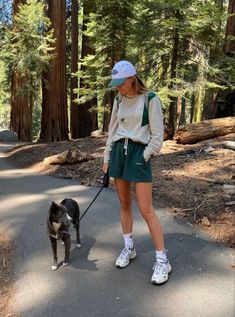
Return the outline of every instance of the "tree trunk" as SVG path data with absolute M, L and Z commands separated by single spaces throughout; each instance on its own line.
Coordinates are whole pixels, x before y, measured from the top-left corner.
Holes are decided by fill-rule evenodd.
M 194 109 L 193 118 L 193 122 L 200 122 L 202 120 L 203 108 L 203 103 L 205 92 L 205 91 L 204 87 L 199 87 L 195 93 L 195 100 Z
M 179 42 L 179 35 L 177 27 L 175 27 L 174 40 L 172 56 L 171 63 L 171 73 L 170 77 L 172 81 L 175 77 L 176 79 L 176 71 L 178 58 Z M 177 101 L 177 97 L 172 97 L 171 95 L 170 99 L 169 114 L 169 120 L 168 124 L 169 132 L 170 137 L 172 137 L 174 133 L 176 125 L 176 111 Z M 175 16 L 178 21 L 180 19 L 180 15 L 179 11 L 177 11 Z M 173 87 L 173 81 L 170 86 L 170 89 L 174 88 Z
M 10 129 L 17 133 L 19 141 L 27 142 L 28 141 L 32 141 L 32 108 L 30 102 L 30 96 L 23 94 L 22 89 L 26 83 L 26 79 L 20 74 L 16 71 L 13 70 L 11 80 L 11 108 Z M 14 17 L 17 13 L 18 8 L 20 4 L 24 4 L 27 0 L 14 0 L 13 7 L 13 30 L 14 28 Z
M 184 125 L 186 122 L 186 104 L 185 97 L 181 98 L 181 110 L 179 118 L 179 122 L 177 128 L 179 128 L 179 127 Z
M 204 53 L 201 49 L 198 53 L 199 57 L 198 66 L 198 72 L 197 79 L 196 83 L 198 83 L 198 87 L 195 92 L 194 112 L 193 115 L 193 122 L 199 122 L 202 120 L 203 114 L 203 103 L 205 95 L 205 86 L 201 83 L 205 81 L 205 70 L 206 58 Z
M 93 99 L 85 101 L 84 103 L 78 105 L 77 129 L 77 133 L 76 137 L 82 137 L 90 136 L 91 132 L 98 129 L 97 111 L 91 109 L 97 105 L 97 98 L 93 98 Z M 84 34 L 87 28 L 87 20 L 91 12 L 93 12 L 95 5 L 94 0 L 84 0 L 84 12 L 83 29 L 82 52 L 81 56 L 83 60 L 87 55 L 94 55 L 94 50 L 90 44 L 89 37 Z M 84 88 L 86 84 L 82 78 L 80 81 L 80 88 Z M 82 65 L 81 70 L 85 69 L 85 65 Z
M 42 101 L 42 116 L 40 140 L 44 142 L 53 142 L 57 141 L 68 140 L 68 124 L 67 103 L 66 70 L 66 36 L 65 27 L 66 9 L 65 0 L 48 0 L 48 16 L 52 23 L 52 27 L 54 30 L 54 36 L 56 40 L 55 47 L 55 58 L 52 60 L 51 67 L 48 72 L 44 74 L 43 78 Z
M 71 73 L 77 73 L 78 69 L 78 0 L 72 0 L 72 6 L 71 27 Z M 77 97 L 77 93 L 74 92 L 74 89 L 78 89 L 78 80 L 77 76 L 75 76 L 71 75 L 71 88 L 70 86 L 71 94 L 71 98 L 70 119 L 70 128 L 71 138 L 74 139 L 79 136 L 79 132 L 77 119 L 79 115 L 79 113 L 78 109 L 79 105 L 74 101 Z
M 224 50 L 226 54 L 233 56 L 235 55 L 235 39 L 229 39 L 230 35 L 231 36 L 235 37 L 235 0 L 229 0 L 229 6 L 228 11 L 229 15 L 234 14 L 227 19 L 226 35 L 226 39 L 225 46 Z
M 191 144 L 196 143 L 200 141 L 205 140 L 212 138 L 229 134 L 235 132 L 235 118 L 233 117 L 228 117 L 224 118 L 207 120 L 201 122 L 193 123 L 187 125 L 183 128 L 179 129 L 175 134 L 174 139 L 178 142 L 176 143 L 185 144 Z
M 203 113 L 203 119 L 205 120 L 212 119 L 217 117 L 218 119 L 217 113 L 218 103 L 216 103 L 216 101 L 219 91 L 219 89 L 209 89 L 209 87 L 206 91 L 205 96 L 204 106 Z M 229 116 L 228 114 L 227 116 Z

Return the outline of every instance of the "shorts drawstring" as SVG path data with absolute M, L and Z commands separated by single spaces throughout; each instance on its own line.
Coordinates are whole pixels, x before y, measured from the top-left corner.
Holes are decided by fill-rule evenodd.
M 125 151 L 125 155 L 127 155 L 128 143 L 128 138 L 125 138 L 124 147 Z

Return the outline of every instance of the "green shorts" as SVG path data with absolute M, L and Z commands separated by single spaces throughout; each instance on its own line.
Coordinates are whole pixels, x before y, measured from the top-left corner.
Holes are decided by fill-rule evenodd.
M 152 182 L 152 173 L 150 160 L 147 162 L 145 162 L 143 155 L 144 150 L 147 145 L 139 143 L 133 141 L 129 139 L 122 139 L 113 143 L 110 160 L 109 169 L 109 176 L 116 178 L 120 178 L 132 182 Z M 125 140 L 129 140 L 125 149 Z

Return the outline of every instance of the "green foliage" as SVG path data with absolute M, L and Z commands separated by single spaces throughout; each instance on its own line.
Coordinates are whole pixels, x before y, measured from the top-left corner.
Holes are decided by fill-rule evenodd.
M 91 13 L 86 19 L 87 27 L 86 35 L 90 37 L 91 44 L 95 50 L 95 55 L 87 55 L 81 62 L 80 69 L 82 64 L 85 70 L 78 72 L 77 76 L 83 79 L 83 87 L 79 91 L 80 98 L 77 101 L 81 103 L 98 95 L 100 101 L 100 95 L 104 96 L 110 75 L 110 69 L 117 60 L 125 58 L 127 44 L 132 31 L 132 25 L 131 20 L 133 16 L 133 4 L 135 1 L 131 0 L 127 1 L 127 0 L 118 1 L 112 0 L 108 1 L 96 0 L 96 12 Z
M 29 96 L 33 103 L 38 106 L 38 102 L 40 99 L 40 90 L 42 73 L 50 66 L 50 62 L 53 57 L 54 44 L 53 31 L 50 27 L 50 20 L 45 15 L 45 6 L 43 3 L 36 0 L 27 0 L 26 4 L 20 5 L 17 13 L 14 17 L 12 24 L 4 25 L 0 29 L 3 36 L 1 43 L 2 49 L 0 55 L 0 57 L 6 67 L 2 73 L 3 81 L 6 82 L 12 72 L 16 72 L 24 79 L 24 83 L 17 93 Z M 38 126 L 40 122 L 40 116 L 36 115 L 39 110 L 35 108 L 33 112 L 34 123 L 33 130 L 38 130 Z M 1 96 L 5 90 L 3 86 L 1 86 Z M 9 92 L 10 82 L 8 81 L 8 96 Z M 3 101 L 1 107 L 2 108 L 5 101 Z M 10 107 L 8 102 L 7 109 Z
M 112 66 L 119 59 L 127 59 L 134 63 L 140 75 L 147 85 L 157 92 L 161 97 L 165 105 L 166 113 L 172 97 L 185 98 L 187 107 L 193 94 L 197 103 L 196 108 L 202 109 L 206 91 L 218 91 L 222 89 L 234 89 L 235 83 L 235 59 L 225 55 L 223 51 L 225 29 L 227 20 L 227 6 L 221 7 L 221 1 L 187 0 L 153 0 L 143 1 L 139 0 L 125 1 L 106 1 L 96 0 L 97 11 L 89 16 L 88 28 L 87 33 L 95 50 L 95 55 L 86 57 L 82 62 L 86 70 L 77 74 L 87 84 L 80 92 L 80 102 L 97 95 L 104 95 Z M 177 60 L 173 60 L 173 49 L 177 39 Z M 200 116 L 201 111 L 197 111 L 197 121 Z
M 140 76 L 148 86 L 158 93 L 162 99 L 166 115 L 173 96 L 185 100 L 186 108 L 191 106 L 191 100 L 195 100 L 195 120 L 200 119 L 206 96 L 222 90 L 235 90 L 235 59 L 224 54 L 224 38 L 227 19 L 227 3 L 219 0 L 150 0 L 146 1 L 138 0 L 94 0 L 94 11 L 87 16 L 82 16 L 88 29 L 79 34 L 79 48 L 81 48 L 82 35 L 89 37 L 89 43 L 95 53 L 86 56 L 79 64 L 79 71 L 76 75 L 82 85 L 78 92 L 78 103 L 82 103 L 87 100 L 96 97 L 98 101 L 98 115 L 100 127 L 103 112 L 109 109 L 110 99 L 106 98 L 110 91 L 107 87 L 110 76 L 110 71 L 114 63 L 121 59 L 126 59 L 134 63 Z M 0 16 L 0 21 L 8 21 L 0 24 L 1 47 L 0 96 L 0 114 L 7 112 L 9 117 L 9 90 L 10 84 L 8 80 L 11 70 L 19 73 L 26 79 L 26 83 L 21 92 L 33 96 L 35 109 L 34 118 L 35 136 L 39 128 L 40 116 L 40 99 L 41 73 L 48 68 L 53 54 L 53 32 L 50 28 L 50 21 L 45 17 L 43 1 L 28 0 L 26 5 L 21 5 L 12 27 L 9 20 Z M 81 24 L 82 15 L 80 10 L 79 18 Z M 83 1 L 79 1 L 80 8 Z M 69 39 L 70 33 L 66 32 Z M 66 4 L 71 5 L 70 0 Z M 177 54 L 173 55 L 175 49 Z M 70 47 L 68 42 L 68 52 Z
M 3 49 L 1 56 L 12 71 L 17 72 L 24 78 L 26 79 L 25 84 L 21 93 L 32 95 L 36 97 L 40 86 L 41 74 L 49 67 L 49 63 L 53 56 L 53 46 L 54 41 L 53 36 L 53 30 L 49 31 L 50 23 L 49 19 L 44 16 L 44 5 L 36 0 L 27 0 L 26 5 L 20 5 L 17 15 L 14 18 L 13 27 L 7 29 L 5 39 L 3 43 Z
M 4 62 L 2 61 L 0 61 L 0 85 L 1 89 L 0 94 L 0 129 L 4 129 L 9 128 L 10 114 L 10 92 L 7 84 L 6 77 L 6 66 Z

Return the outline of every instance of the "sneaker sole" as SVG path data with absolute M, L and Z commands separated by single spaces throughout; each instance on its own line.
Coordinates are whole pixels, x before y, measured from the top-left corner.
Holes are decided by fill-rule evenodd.
M 136 258 L 137 254 L 136 254 L 131 258 L 130 258 L 128 263 L 124 266 L 116 265 L 116 268 L 121 269 L 127 267 L 130 263 L 130 262 Z
M 170 279 L 168 277 L 167 280 L 163 281 L 162 283 L 158 283 L 155 281 L 151 281 L 152 284 L 158 286 L 162 285 L 166 283 L 168 283 L 166 282 Z M 172 271 L 172 266 L 171 269 L 168 273 L 168 275 L 170 275 Z

